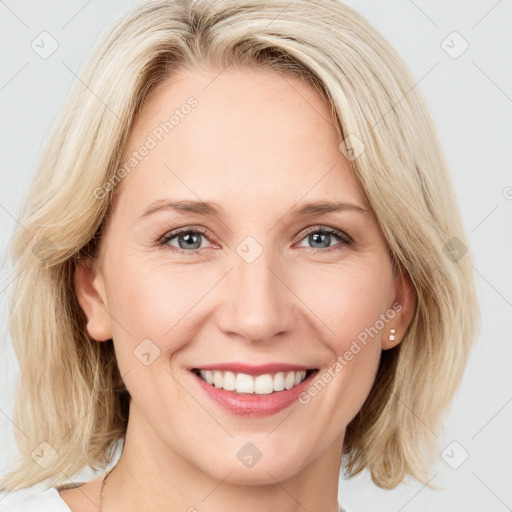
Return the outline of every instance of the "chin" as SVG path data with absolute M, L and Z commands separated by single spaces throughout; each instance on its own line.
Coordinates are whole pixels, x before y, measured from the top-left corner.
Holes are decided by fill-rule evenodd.
M 200 461 L 202 470 L 217 480 L 236 485 L 275 485 L 276 481 L 286 481 L 302 470 L 307 464 L 306 455 L 298 453 L 294 447 L 281 443 L 279 448 L 263 447 L 259 451 L 253 443 L 247 441 L 240 449 L 237 445 L 236 453 L 228 448 L 219 451 L 225 454 L 233 453 L 233 457 L 229 455 L 225 455 L 221 458 L 212 454 L 216 463 L 204 466 L 204 458 Z
M 256 486 L 275 485 L 276 481 L 280 482 L 285 481 L 291 478 L 301 470 L 292 463 L 282 458 L 278 464 L 272 463 L 265 464 L 261 459 L 256 465 L 251 468 L 231 468 L 229 476 L 225 478 L 226 474 L 216 477 L 220 480 L 225 479 L 224 481 L 233 485 Z

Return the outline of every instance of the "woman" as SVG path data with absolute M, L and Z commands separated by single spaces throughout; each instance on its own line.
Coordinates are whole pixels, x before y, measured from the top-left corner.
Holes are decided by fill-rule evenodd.
M 16 470 L 3 477 L 5 511 L 50 509 L 74 512 L 136 510 L 232 511 L 237 509 L 331 512 L 338 511 L 338 480 L 342 460 L 348 477 L 368 468 L 376 485 L 393 489 L 409 474 L 424 483 L 437 449 L 434 432 L 459 383 L 478 325 L 470 252 L 456 250 L 467 243 L 446 165 L 429 115 L 409 73 L 393 49 L 359 14 L 334 0 L 221 0 L 197 1 L 155 0 L 139 4 L 114 28 L 96 52 L 52 134 L 26 203 L 24 229 L 17 233 L 12 252 L 23 272 L 16 282 L 11 328 L 21 370 L 15 413 L 21 457 Z M 123 444 L 118 463 L 89 482 L 73 482 L 71 476 L 83 468 L 106 469 L 117 441 Z

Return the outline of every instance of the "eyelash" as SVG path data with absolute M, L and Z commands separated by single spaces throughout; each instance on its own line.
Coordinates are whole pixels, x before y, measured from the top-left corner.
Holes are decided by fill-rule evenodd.
M 347 246 L 352 245 L 354 241 L 351 237 L 342 231 L 324 226 L 315 226 L 302 235 L 299 241 L 300 242 L 312 233 L 318 233 L 334 235 L 341 243 L 325 249 L 307 248 L 311 251 L 316 253 L 325 252 L 330 252 L 336 250 L 341 250 Z M 168 242 L 183 233 L 198 233 L 203 235 L 207 238 L 208 232 L 206 229 L 199 227 L 187 227 L 187 228 L 175 231 L 165 235 L 159 239 L 158 244 L 160 246 L 167 245 L 171 251 L 186 255 L 192 257 L 201 255 L 206 248 L 191 250 L 186 250 L 176 247 L 168 245 Z

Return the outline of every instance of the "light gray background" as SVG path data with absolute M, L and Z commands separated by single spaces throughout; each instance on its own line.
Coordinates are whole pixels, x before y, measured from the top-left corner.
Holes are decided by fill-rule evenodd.
M 347 3 L 363 14 L 395 46 L 412 70 L 434 116 L 451 168 L 464 221 L 475 258 L 474 272 L 482 311 L 482 331 L 469 362 L 462 385 L 445 417 L 444 432 L 439 432 L 440 459 L 431 472 L 432 481 L 442 490 L 432 491 L 413 480 L 393 490 L 382 490 L 373 485 L 367 473 L 348 481 L 340 481 L 340 499 L 352 512 L 447 511 L 463 510 L 467 512 L 512 510 L 512 471 L 510 464 L 512 453 L 512 347 L 510 329 L 512 306 L 512 173 L 510 169 L 512 139 L 512 70 L 510 54 L 512 49 L 512 0 L 445 1 L 409 0 L 352 0 Z M 1 314 L 0 378 L 0 472 L 6 472 L 11 457 L 15 455 L 12 415 L 13 396 L 18 367 L 8 330 L 7 317 L 8 299 L 12 289 L 5 252 L 11 232 L 16 224 L 22 197 L 33 174 L 44 141 L 63 101 L 104 28 L 136 2 L 132 0 L 78 0 L 54 1 L 0 0 L 1 67 L 0 72 L 0 156 L 1 160 L 0 213 L 2 275 L 0 285 Z M 30 46 L 43 30 L 49 32 L 59 45 L 56 51 L 46 59 L 41 58 Z M 452 58 L 464 44 L 452 31 L 457 31 L 470 45 L 458 58 Z M 90 473 L 86 471 L 77 477 L 89 478 Z M 456 469 L 463 459 L 467 452 L 468 458 Z M 448 446 L 444 459 L 440 454 Z

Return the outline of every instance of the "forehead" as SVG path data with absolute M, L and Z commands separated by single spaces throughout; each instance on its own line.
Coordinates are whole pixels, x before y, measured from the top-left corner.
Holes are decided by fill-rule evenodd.
M 128 199 L 139 207 L 162 197 L 221 202 L 240 208 L 290 207 L 302 198 L 309 200 L 351 200 L 367 206 L 365 195 L 355 179 L 349 163 L 338 149 L 339 137 L 332 117 L 331 106 L 318 92 L 300 78 L 262 69 L 227 69 L 221 72 L 203 68 L 184 70 L 161 83 L 152 93 L 132 128 L 122 156 L 122 164 L 132 160 L 132 169 L 116 188 L 115 200 Z M 144 146 L 149 147 L 144 157 L 134 161 L 133 152 L 140 153 Z

